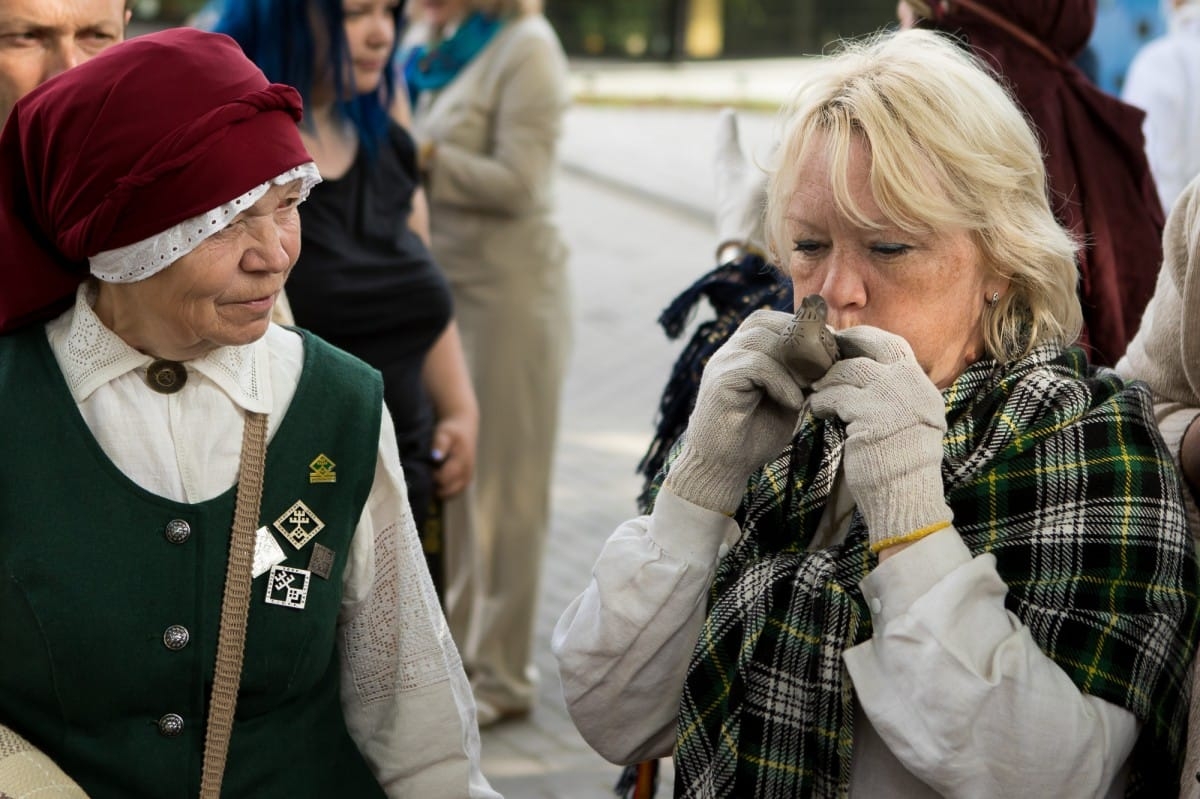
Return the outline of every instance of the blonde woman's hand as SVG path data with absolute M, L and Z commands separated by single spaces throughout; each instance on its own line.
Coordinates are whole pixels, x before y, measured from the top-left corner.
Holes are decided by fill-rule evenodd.
M 718 349 L 704 369 L 695 404 L 679 451 L 663 484 L 677 496 L 699 506 L 730 515 L 737 509 L 751 475 L 787 447 L 798 423 L 809 381 L 787 368 L 784 333 L 793 319 L 791 314 L 761 309 L 751 314 L 725 344 Z
M 861 326 L 840 331 L 836 336 L 842 358 L 814 385 L 809 407 L 818 418 L 839 418 L 847 425 L 843 467 L 846 483 L 866 523 L 872 547 L 877 551 L 911 541 L 949 525 L 953 514 L 945 500 L 941 471 L 946 423 L 944 398 L 924 372 L 906 339 L 875 327 Z

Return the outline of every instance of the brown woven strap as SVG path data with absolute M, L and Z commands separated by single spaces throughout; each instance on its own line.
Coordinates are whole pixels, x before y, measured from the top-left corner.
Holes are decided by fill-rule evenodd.
M 253 556 L 262 495 L 267 425 L 267 415 L 258 413 L 248 413 L 245 423 L 240 462 L 235 510 L 221 612 L 215 671 L 207 722 L 200 799 L 219 799 L 233 722 L 244 654 L 244 646 L 251 591 Z

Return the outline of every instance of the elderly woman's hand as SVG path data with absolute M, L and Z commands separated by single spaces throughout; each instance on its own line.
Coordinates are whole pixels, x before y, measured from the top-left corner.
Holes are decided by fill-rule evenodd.
M 793 316 L 779 311 L 758 310 L 749 316 L 732 336 L 710 359 L 702 376 L 697 399 L 680 451 L 663 485 L 679 497 L 702 507 L 728 514 L 736 510 L 751 474 L 787 447 L 797 425 L 808 382 L 788 370 L 782 359 L 784 342 L 782 334 Z
M 941 468 L 946 427 L 944 399 L 917 361 L 909 344 L 901 337 L 871 326 L 849 328 L 837 334 L 842 359 L 814 384 L 809 406 L 815 415 L 822 418 L 838 417 L 846 423 L 847 436 L 843 460 L 846 483 L 866 521 L 873 551 L 917 539 L 948 525 L 953 515 L 944 498 Z

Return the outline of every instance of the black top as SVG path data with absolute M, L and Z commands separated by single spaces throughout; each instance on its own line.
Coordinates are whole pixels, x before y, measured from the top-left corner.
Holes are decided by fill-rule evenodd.
M 424 244 L 408 227 L 413 192 L 418 185 L 414 140 L 401 128 L 393 124 L 374 159 L 369 158 L 361 146 L 352 166 L 343 177 L 318 184 L 300 207 L 302 230 L 302 254 L 287 283 L 287 295 L 298 324 L 382 371 L 387 405 L 395 425 L 401 458 L 411 494 L 414 480 L 429 480 L 429 451 L 434 419 L 433 409 L 420 379 L 425 357 L 452 317 L 452 299 L 447 281 Z M 413 496 L 413 509 L 419 516 L 428 500 L 426 484 L 422 496 Z

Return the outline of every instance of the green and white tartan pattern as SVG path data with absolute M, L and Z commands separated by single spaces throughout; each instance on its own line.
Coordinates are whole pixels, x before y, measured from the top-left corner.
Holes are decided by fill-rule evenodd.
M 990 551 L 1009 590 L 1005 605 L 1028 626 L 1038 644 L 1084 692 L 1131 710 L 1142 723 L 1127 796 L 1175 796 L 1186 729 L 1188 670 L 1197 634 L 1200 579 L 1174 466 L 1157 433 L 1148 393 L 1141 384 L 1125 384 L 1110 370 L 1089 370 L 1082 351 L 1044 348 L 1001 369 L 994 361 L 976 363 L 944 392 L 949 415 L 942 474 L 957 529 L 974 555 Z M 691 661 L 680 709 L 675 758 L 675 794 L 684 797 L 846 797 L 853 744 L 853 687 L 841 658 L 843 651 L 871 637 L 871 619 L 857 583 L 877 564 L 858 512 L 842 545 L 807 552 L 839 467 L 845 436 L 843 424 L 808 418 L 790 448 L 752 478 L 738 515 L 744 535 L 717 568 L 706 621 Z

